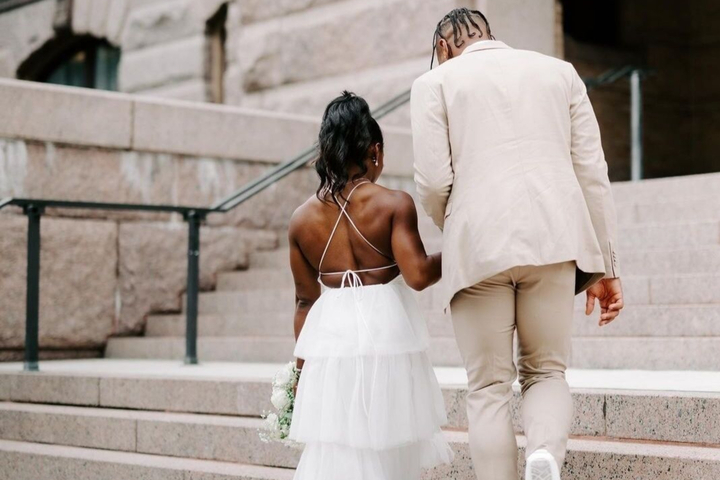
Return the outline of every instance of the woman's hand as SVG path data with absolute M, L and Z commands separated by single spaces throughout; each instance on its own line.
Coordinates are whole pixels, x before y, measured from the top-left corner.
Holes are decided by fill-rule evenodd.
M 586 311 L 586 315 L 590 315 L 593 312 L 595 304 L 595 298 L 600 302 L 601 312 L 599 326 L 603 326 L 613 321 L 619 315 L 620 311 L 624 306 L 622 287 L 621 282 L 619 278 L 606 278 L 595 284 L 587 290 Z

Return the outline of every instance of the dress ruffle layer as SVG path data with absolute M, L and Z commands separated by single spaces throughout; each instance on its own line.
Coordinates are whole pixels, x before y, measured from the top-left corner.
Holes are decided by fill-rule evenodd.
M 447 420 L 442 394 L 428 358 L 424 352 L 377 357 L 313 359 L 305 363 L 298 391 L 290 433 L 291 438 L 302 443 L 318 442 L 331 443 L 362 449 L 388 449 L 431 438 Z
M 453 452 L 439 431 L 432 439 L 387 450 L 357 449 L 335 444 L 311 443 L 306 445 L 293 480 L 410 480 L 419 479 L 423 470 L 442 464 L 452 462 Z

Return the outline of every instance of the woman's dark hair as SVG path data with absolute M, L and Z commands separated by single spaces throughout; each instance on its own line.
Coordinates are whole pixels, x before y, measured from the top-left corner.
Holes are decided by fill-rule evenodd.
M 320 129 L 318 145 L 318 157 L 315 163 L 315 168 L 320 178 L 320 185 L 316 193 L 319 199 L 323 201 L 327 200 L 327 194 L 331 194 L 333 199 L 344 190 L 345 186 L 350 182 L 365 175 L 367 171 L 366 161 L 371 145 L 378 144 L 384 145 L 382 132 L 377 122 L 372 116 L 367 102 L 362 98 L 348 91 L 343 91 L 342 95 L 331 101 L 325 110 Z M 353 165 L 360 167 L 360 171 L 353 178 L 349 178 L 349 171 Z

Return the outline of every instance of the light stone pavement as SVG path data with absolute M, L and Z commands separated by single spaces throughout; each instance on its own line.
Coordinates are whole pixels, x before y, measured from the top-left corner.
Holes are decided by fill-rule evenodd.
M 186 365 L 174 360 L 112 359 L 80 359 L 76 360 L 49 360 L 40 362 L 41 372 L 105 375 L 110 376 L 121 375 L 193 378 L 220 379 L 269 380 L 280 368 L 282 364 L 272 363 L 204 362 L 197 365 Z M 567 372 L 567 380 L 572 389 L 642 390 L 648 391 L 697 392 L 720 393 L 720 372 L 700 371 L 663 371 L 570 369 Z M 440 386 L 464 386 L 467 381 L 465 371 L 459 367 L 434 367 Z M 22 369 L 22 363 L 18 362 L 0 363 L 0 372 L 14 372 Z

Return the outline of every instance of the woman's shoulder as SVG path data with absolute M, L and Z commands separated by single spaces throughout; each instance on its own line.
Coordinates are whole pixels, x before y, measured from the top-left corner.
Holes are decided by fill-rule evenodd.
M 296 208 L 290 218 L 289 227 L 290 234 L 299 229 L 310 224 L 318 218 L 321 201 L 317 197 L 316 195 L 312 195 L 306 201 Z

